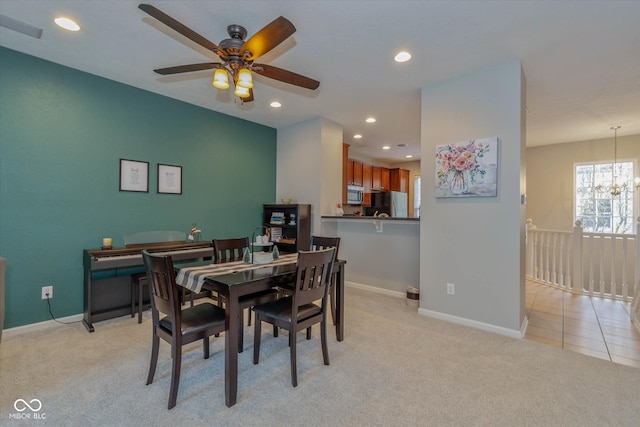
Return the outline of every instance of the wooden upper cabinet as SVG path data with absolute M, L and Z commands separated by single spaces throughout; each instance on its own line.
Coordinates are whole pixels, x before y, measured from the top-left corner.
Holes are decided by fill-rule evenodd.
M 380 189 L 383 190 L 387 190 L 387 192 L 390 188 L 390 170 L 387 168 L 382 167 L 381 170 L 381 184 Z
M 366 192 L 370 192 L 372 188 L 372 165 L 367 164 L 363 164 L 363 183 L 364 191 Z
M 390 180 L 389 169 L 384 167 L 372 166 L 372 190 L 389 190 Z
M 377 190 L 379 190 L 381 186 L 381 178 L 382 180 L 381 173 L 381 167 L 373 166 L 372 167 L 372 189 Z
M 390 170 L 390 185 L 389 187 L 390 191 L 409 192 L 409 170 L 397 168 Z
M 372 178 L 372 165 L 367 164 L 363 164 L 363 179 L 364 195 L 363 206 L 367 207 L 371 205 L 371 200 Z
M 347 162 L 347 172 L 346 185 L 352 185 L 354 181 L 354 161 L 350 159 Z
M 353 162 L 353 183 L 354 185 L 363 186 L 363 163 L 359 161 L 355 160 Z

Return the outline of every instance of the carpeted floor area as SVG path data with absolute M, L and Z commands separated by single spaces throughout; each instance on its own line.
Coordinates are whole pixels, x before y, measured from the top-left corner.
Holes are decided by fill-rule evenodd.
M 239 382 L 238 403 L 230 409 L 224 405 L 224 382 L 223 337 L 212 340 L 212 358 L 204 361 L 200 344 L 185 346 L 177 406 L 170 411 L 166 409 L 170 378 L 170 346 L 162 344 L 155 382 L 146 387 L 150 342 L 150 313 L 146 311 L 143 323 L 125 316 L 96 324 L 96 332 L 89 335 L 81 324 L 65 325 L 4 337 L 0 346 L 0 425 L 135 426 L 203 425 L 214 426 L 506 426 L 523 425 L 566 426 L 637 426 L 640 419 L 640 370 L 527 340 L 519 340 L 418 315 L 404 300 L 347 287 L 345 341 L 337 343 L 333 329 L 328 332 L 331 366 L 323 366 L 317 325 L 309 342 L 298 334 L 298 388 L 291 387 L 286 332 L 274 339 L 269 327 L 264 327 L 260 365 L 252 365 L 252 327 L 245 328 L 245 351 L 239 357 Z M 40 400 L 44 419 L 15 420 L 15 400 Z

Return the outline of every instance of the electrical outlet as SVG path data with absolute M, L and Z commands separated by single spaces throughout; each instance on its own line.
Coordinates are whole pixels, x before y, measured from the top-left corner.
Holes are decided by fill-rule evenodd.
M 454 295 L 455 293 L 454 284 L 452 283 L 447 283 L 447 294 L 450 295 Z
M 42 288 L 42 295 L 41 297 L 43 300 L 54 297 L 53 296 L 53 286 L 45 286 L 43 287 Z

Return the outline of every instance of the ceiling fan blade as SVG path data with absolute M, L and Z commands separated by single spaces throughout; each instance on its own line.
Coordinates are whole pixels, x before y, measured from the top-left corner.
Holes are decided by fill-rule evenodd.
M 320 82 L 296 73 L 273 66 L 262 64 L 253 64 L 254 68 L 251 70 L 258 74 L 272 79 L 309 89 L 314 90 L 318 88 L 320 84 Z
M 216 53 L 219 47 L 202 36 L 168 15 L 151 5 L 147 4 L 141 4 L 137 7 L 145 12 L 159 21 L 186 37 L 198 44 Z
M 168 75 L 189 72 L 205 70 L 217 68 L 223 64 L 217 63 L 200 63 L 196 64 L 191 64 L 171 67 L 156 69 L 153 71 L 162 75 Z
M 240 56 L 245 59 L 251 61 L 268 52 L 292 35 L 296 30 L 295 26 L 286 18 L 280 16 L 249 38 L 242 47 L 240 51 Z M 247 50 L 250 54 L 245 57 Z

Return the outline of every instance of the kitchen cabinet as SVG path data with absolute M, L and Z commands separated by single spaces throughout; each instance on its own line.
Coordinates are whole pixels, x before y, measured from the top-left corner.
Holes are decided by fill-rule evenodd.
M 390 180 L 389 169 L 384 167 L 372 166 L 372 190 L 380 190 L 389 191 L 389 186 Z
M 381 168 L 376 166 L 372 166 L 372 189 L 377 190 L 379 190 L 381 186 Z
M 387 168 L 382 167 L 381 170 L 381 190 L 385 190 L 385 191 L 389 190 L 390 186 L 390 170 Z
M 372 166 L 368 164 L 363 164 L 363 179 L 364 195 L 363 206 L 367 207 L 371 206 L 371 200 L 372 178 Z
M 363 163 L 357 160 L 349 159 L 347 165 L 347 181 L 345 185 L 354 185 L 363 186 Z
M 363 163 L 359 161 L 355 160 L 353 162 L 353 185 L 362 186 L 363 186 Z
M 311 205 L 307 204 L 263 204 L 263 225 L 270 228 L 272 239 L 280 239 L 274 242 L 280 252 L 285 252 L 294 253 L 300 250 L 309 250 L 310 244 L 310 215 Z
M 399 168 L 389 169 L 390 181 L 389 187 L 390 191 L 397 191 L 402 192 L 409 193 L 409 170 Z

